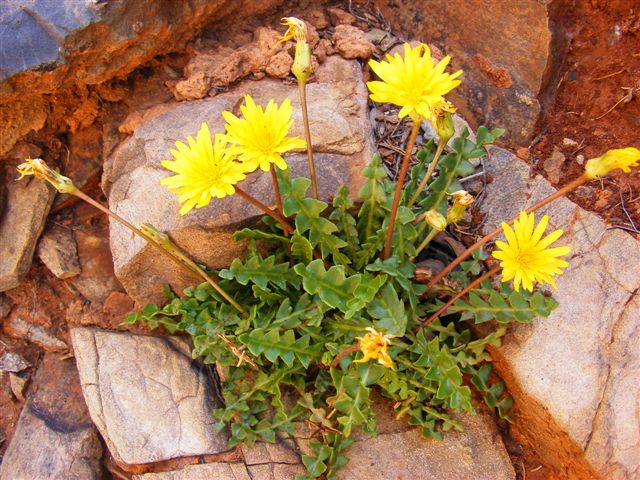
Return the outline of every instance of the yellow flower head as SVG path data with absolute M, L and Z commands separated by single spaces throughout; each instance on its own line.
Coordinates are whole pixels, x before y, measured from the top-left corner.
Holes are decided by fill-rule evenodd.
M 288 28 L 284 35 L 279 40 L 283 42 L 291 39 L 295 39 L 297 41 L 307 41 L 307 28 L 305 22 L 295 17 L 286 17 L 281 19 L 281 25 L 287 26 Z
M 474 201 L 474 197 L 465 190 L 461 190 L 454 192 L 450 195 L 454 198 L 454 204 L 466 207 L 470 206 Z
M 354 363 L 363 363 L 368 361 L 371 359 L 377 359 L 379 363 L 387 368 L 392 368 L 393 366 L 392 360 L 387 350 L 387 346 L 391 343 L 391 339 L 394 335 L 385 335 L 377 331 L 371 327 L 365 329 L 369 332 L 363 337 L 356 337 L 359 341 L 359 346 L 364 356 L 363 358 L 354 361 Z
M 76 189 L 76 188 L 71 179 L 63 175 L 51 168 L 41 159 L 29 159 L 31 158 L 25 160 L 25 162 L 17 166 L 18 173 L 20 174 L 19 180 L 28 175 L 32 175 L 41 180 L 45 180 L 58 190 L 61 193 L 73 193 Z
M 498 249 L 492 253 L 493 257 L 501 261 L 503 283 L 514 278 L 514 290 L 518 292 L 521 283 L 526 290 L 533 291 L 533 281 L 545 282 L 557 288 L 552 275 L 563 273 L 561 269 L 567 267 L 568 263 L 558 257 L 568 254 L 572 249 L 568 246 L 547 248 L 553 243 L 559 239 L 563 232 L 560 228 L 542 238 L 549 221 L 548 216 L 543 216 L 539 224 L 534 228 L 535 221 L 533 213 L 529 214 L 521 210 L 519 218 L 515 220 L 513 229 L 503 221 L 502 226 L 507 242 L 496 241 Z
M 216 134 L 213 144 L 208 124 L 203 122 L 195 140 L 191 135 L 187 137 L 188 145 L 177 140 L 176 149 L 169 150 L 176 161 L 166 160 L 161 162 L 162 166 L 178 175 L 173 176 L 162 179 L 161 184 L 180 196 L 179 201 L 184 203 L 179 212 L 183 216 L 195 207 L 201 208 L 209 204 L 212 198 L 221 198 L 235 193 L 234 185 L 244 179 L 247 171 L 246 165 L 236 161 L 234 155 L 229 151 L 226 141 L 222 135 Z
M 287 97 L 279 108 L 273 100 L 269 100 L 265 110 L 256 104 L 248 94 L 245 98 L 245 105 L 240 106 L 243 118 L 239 118 L 230 112 L 224 110 L 222 114 L 227 123 L 225 139 L 231 144 L 230 150 L 239 156 L 240 160 L 247 165 L 247 171 L 252 171 L 258 168 L 268 172 L 272 163 L 283 170 L 288 167 L 281 154 L 291 150 L 306 147 L 305 141 L 298 137 L 287 137 L 289 130 L 293 123 L 291 118 L 292 110 L 290 101 Z
M 640 160 L 640 150 L 631 147 L 620 149 L 615 149 L 607 151 L 606 153 L 599 157 L 588 160 L 585 165 L 585 172 L 588 178 L 593 179 L 605 176 L 611 171 L 615 169 L 620 169 L 626 173 L 630 173 L 632 167 L 638 167 Z
M 445 73 L 445 69 L 451 59 L 448 55 L 435 66 L 428 47 L 422 44 L 415 48 L 411 48 L 409 44 L 404 44 L 404 58 L 397 53 L 393 56 L 386 54 L 387 61 L 378 62 L 374 60 L 369 60 L 369 65 L 382 81 L 372 81 L 367 83 L 373 101 L 380 102 L 388 102 L 402 107 L 398 115 L 401 119 L 408 115 L 416 122 L 426 119 L 435 125 L 437 117 L 447 112 L 451 113 L 455 112 L 455 107 L 444 99 L 444 95 L 451 91 L 462 82 L 455 79 L 462 74 L 461 70 L 451 74 Z

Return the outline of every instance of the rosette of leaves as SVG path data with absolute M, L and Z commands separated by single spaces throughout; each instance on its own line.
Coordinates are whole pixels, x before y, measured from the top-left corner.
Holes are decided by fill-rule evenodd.
M 418 198 L 417 207 L 400 206 L 389 259 L 379 260 L 384 244 L 394 188 L 376 155 L 363 172 L 366 181 L 359 191 L 357 204 L 349 198 L 345 187 L 339 188 L 331 204 L 308 197 L 310 180 L 279 175 L 284 214 L 296 226 L 293 235 L 284 235 L 271 218 L 265 216 L 259 228 L 238 230 L 234 238 L 249 242 L 245 260 L 235 259 L 227 269 L 216 272 L 221 287 L 249 311 L 247 316 L 240 315 L 207 282 L 187 289 L 180 298 L 167 290 L 169 303 L 161 308 L 153 304 L 128 318 L 128 322 L 143 321 L 153 328 L 162 325 L 172 333 L 184 332 L 193 338 L 193 357 L 217 366 L 222 373 L 221 392 L 225 405 L 213 411 L 219 429 L 230 426 L 230 445 L 260 441 L 274 442 L 281 436 L 295 436 L 297 425 L 313 425 L 317 439 L 308 443 L 301 459 L 308 471 L 306 478 L 338 479 L 338 470 L 348 462 L 346 455 L 354 430 L 376 433 L 376 417 L 372 409 L 373 389 L 393 400 L 396 416 L 419 428 L 424 437 L 440 439 L 445 431 L 462 429 L 450 412 L 473 412 L 472 387 L 479 392 L 487 404 L 507 419 L 511 400 L 503 394 L 504 385 L 490 381 L 490 359 L 486 346 L 499 346 L 507 322 L 528 322 L 535 316 L 548 315 L 556 302 L 538 293 L 514 292 L 505 284 L 495 290 L 487 280 L 449 310 L 448 315 L 415 332 L 422 318 L 443 303 L 414 278 L 415 266 L 410 259 L 429 231 L 415 225 L 423 212 L 434 209 L 445 215 L 448 204 L 447 194 L 460 189 L 458 178 L 474 171 L 469 160 L 486 154 L 483 148 L 503 132 L 480 127 L 474 144 L 465 129 L 452 143 L 453 151 L 441 158 L 439 175 Z M 394 337 L 389 349 L 395 368 L 387 368 L 374 361 L 354 363 L 357 353 L 336 358 L 366 333 L 367 326 Z M 405 202 L 413 195 L 427 164 L 434 158 L 435 145 L 431 141 L 418 155 L 419 163 L 412 171 L 404 191 Z M 453 275 L 462 286 L 482 272 L 482 253 L 478 253 Z M 494 321 L 483 337 L 477 338 L 467 324 Z

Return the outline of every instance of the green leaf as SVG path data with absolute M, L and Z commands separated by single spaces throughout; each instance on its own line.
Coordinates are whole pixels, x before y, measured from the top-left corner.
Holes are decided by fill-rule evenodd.
M 333 202 L 334 209 L 329 218 L 335 221 L 341 227 L 339 231 L 348 246 L 351 258 L 355 258 L 357 249 L 359 246 L 358 232 L 356 228 L 356 220 L 348 210 L 353 206 L 353 202 L 348 196 L 348 191 L 345 186 L 341 186 L 338 190 L 337 194 Z
M 256 256 L 251 256 L 244 265 L 241 260 L 235 259 L 232 263 L 229 269 L 224 269 L 219 272 L 220 277 L 227 279 L 234 279 L 242 285 L 246 285 L 251 281 L 261 288 L 266 289 L 269 284 L 275 285 L 283 289 L 289 284 L 296 288 L 300 286 L 299 279 L 291 269 L 288 263 L 275 264 L 275 256 L 271 256 L 263 260 Z
M 310 338 L 308 334 L 296 339 L 293 330 L 286 330 L 281 334 L 278 329 L 268 330 L 261 328 L 257 328 L 248 333 L 239 336 L 238 340 L 242 343 L 247 346 L 252 355 L 257 356 L 263 356 L 269 361 L 274 364 L 280 358 L 289 367 L 293 366 L 296 359 L 301 363 L 304 368 L 307 368 L 313 358 L 317 358 L 319 350 L 322 346 L 316 343 L 310 347 Z
M 372 233 L 380 229 L 385 213 L 383 206 L 387 203 L 387 196 L 382 182 L 387 176 L 385 169 L 381 167 L 382 159 L 379 154 L 375 154 L 370 164 L 363 169 L 363 175 L 367 180 L 358 193 L 358 197 L 362 200 L 362 204 L 358 214 L 357 228 L 360 233 L 360 242 L 364 243 L 371 237 Z
M 246 240 L 258 240 L 281 243 L 288 243 L 288 239 L 284 236 L 255 229 L 245 228 L 244 229 L 236 231 L 233 236 L 234 239 L 239 241 Z
M 376 321 L 374 322 L 376 329 L 390 335 L 403 336 L 405 332 L 407 324 L 407 319 L 403 302 L 399 300 L 396 289 L 388 282 L 378 293 L 371 303 L 367 306 L 367 311 Z
M 291 238 L 291 252 L 294 258 L 302 263 L 306 264 L 312 261 L 313 257 L 313 247 L 307 238 L 302 236 L 296 231 Z
M 303 288 L 309 293 L 313 295 L 317 294 L 324 303 L 333 308 L 337 308 L 344 312 L 349 310 L 347 303 L 352 299 L 352 294 L 361 281 L 361 274 L 354 275 L 350 277 L 345 276 L 344 266 L 334 266 L 326 270 L 322 260 L 318 259 L 309 263 L 308 265 L 298 264 L 294 267 L 295 272 L 303 279 Z
M 463 153 L 455 153 L 444 156 L 439 162 L 440 172 L 437 178 L 429 186 L 432 193 L 422 200 L 419 204 L 425 211 L 434 209 L 445 215 L 447 203 L 446 197 L 452 183 L 457 177 L 457 172 L 463 159 Z M 460 141 L 460 138 L 455 139 Z

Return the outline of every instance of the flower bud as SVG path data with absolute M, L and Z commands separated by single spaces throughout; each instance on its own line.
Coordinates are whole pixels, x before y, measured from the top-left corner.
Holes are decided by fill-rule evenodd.
M 441 214 L 435 210 L 430 210 L 425 213 L 424 221 L 434 229 L 438 231 L 443 231 L 447 225 L 447 221 L 445 217 Z
M 313 71 L 311 60 L 311 50 L 306 40 L 297 41 L 295 52 L 294 62 L 291 69 L 292 72 L 300 82 L 306 82 Z
M 631 167 L 637 167 L 640 161 L 640 150 L 632 147 L 610 150 L 599 157 L 594 158 L 587 161 L 585 167 L 585 173 L 588 178 L 593 179 L 602 177 L 608 175 L 612 170 L 619 169 L 626 173 L 631 173 Z
M 451 113 L 447 111 L 443 111 L 442 114 L 436 117 L 435 128 L 439 138 L 441 142 L 447 142 L 454 135 L 455 131 L 455 127 L 453 122 Z
M 19 180 L 28 175 L 32 175 L 41 180 L 45 180 L 49 183 L 61 193 L 72 193 L 77 190 L 71 179 L 62 175 L 55 170 L 50 168 L 42 159 L 29 159 L 17 166 L 17 169 L 20 174 Z

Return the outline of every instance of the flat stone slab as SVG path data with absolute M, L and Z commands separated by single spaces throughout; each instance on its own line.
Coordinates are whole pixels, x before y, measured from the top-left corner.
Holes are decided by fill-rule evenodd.
M 209 394 L 210 385 L 205 375 L 192 362 L 188 346 L 179 339 L 156 337 L 110 332 L 92 328 L 75 328 L 71 332 L 83 393 L 91 416 L 116 461 L 125 464 L 142 464 L 186 456 L 218 453 L 228 450 L 226 432 L 215 433 L 211 411 L 216 406 Z
M 296 84 L 266 78 L 260 81 L 246 81 L 230 92 L 207 99 L 171 104 L 153 118 L 141 124 L 129 139 L 122 143 L 105 165 L 102 185 L 109 198 L 110 207 L 133 224 L 151 223 L 159 230 L 170 234 L 174 241 L 195 259 L 213 268 L 227 267 L 234 258 L 242 255 L 246 247 L 244 243 L 232 241 L 234 231 L 255 221 L 261 212 L 237 196 L 212 201 L 208 207 L 194 210 L 180 217 L 178 197 L 159 184 L 160 180 L 172 174 L 160 166 L 161 161 L 170 158 L 169 148 L 175 148 L 175 140 L 185 141 L 188 135 L 195 135 L 203 121 L 207 122 L 212 133 L 224 131 L 223 110 L 232 110 L 242 101 L 245 94 L 251 94 L 258 104 L 265 105 L 271 98 L 280 103 L 288 96 L 292 101 L 294 125 L 290 134 L 304 137 L 300 103 Z M 338 186 L 345 183 L 354 193 L 362 181 L 360 173 L 373 154 L 373 141 L 367 107 L 367 93 L 359 63 L 331 55 L 316 72 L 316 82 L 309 84 L 307 93 L 311 132 L 314 149 L 320 196 L 325 199 L 336 192 Z M 168 283 L 179 289 L 198 282 L 198 277 L 190 276 L 115 222 L 110 223 L 110 241 L 116 275 L 131 297 L 140 303 L 163 301 L 162 286 Z M 266 204 L 274 204 L 270 174 L 257 171 L 241 184 L 242 188 Z M 306 154 L 298 153 L 287 157 L 293 176 L 308 175 Z
M 564 274 L 557 277 L 558 290 L 552 293 L 561 305 L 547 318 L 536 319 L 531 324 L 511 326 L 501 349 L 495 351 L 496 368 L 509 383 L 520 418 L 514 426 L 527 437 L 546 461 L 581 478 L 594 474 L 607 478 L 636 479 L 640 468 L 640 350 L 637 345 L 640 328 L 640 243 L 623 230 L 609 228 L 600 217 L 563 198 L 542 209 L 550 218 L 550 229 L 562 228 L 566 234 L 556 243 L 571 246 L 573 252 L 567 257 L 569 265 Z M 554 192 L 554 188 L 541 176 L 531 177 L 528 165 L 504 149 L 492 148 L 485 168 L 493 180 L 487 187 L 485 199 L 480 209 L 487 215 L 484 229 L 488 231 L 496 227 L 500 221 L 512 218 L 521 210 Z
M 213 464 L 192 465 L 173 471 L 157 473 L 150 473 L 132 476 L 134 480 L 209 480 L 267 480 L 262 477 L 254 477 L 250 476 L 244 463 L 211 463 Z
M 0 465 L 0 480 L 62 479 L 67 480 L 98 480 L 103 478 L 101 465 L 102 447 L 95 428 L 91 422 L 81 392 L 76 368 L 72 360 L 61 360 L 59 356 L 54 354 L 46 354 L 34 380 L 39 388 L 26 403 L 19 418 L 15 433 Z

